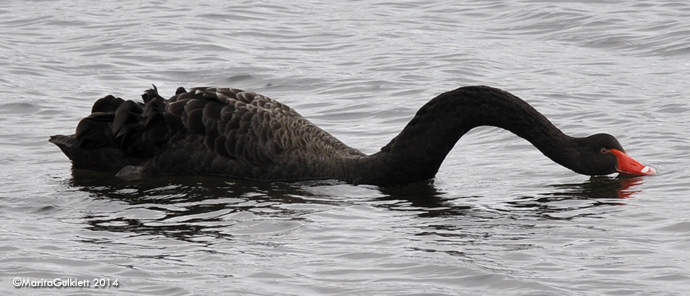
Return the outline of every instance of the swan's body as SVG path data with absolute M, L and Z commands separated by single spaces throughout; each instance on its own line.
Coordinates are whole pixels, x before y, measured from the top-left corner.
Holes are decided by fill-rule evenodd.
M 433 178 L 445 157 L 462 135 L 474 127 L 488 125 L 506 129 L 529 141 L 552 160 L 578 173 L 589 175 L 611 174 L 617 171 L 641 175 L 653 173 L 653 169 L 634 163 L 632 169 L 621 163 L 630 160 L 614 136 L 599 134 L 584 138 L 576 138 L 565 135 L 541 114 L 524 101 L 507 92 L 486 86 L 475 86 L 461 88 L 441 94 L 422 107 L 403 131 L 377 153 L 368 155 L 348 146 L 307 120 L 291 108 L 267 97 L 255 93 L 223 88 L 193 88 L 188 92 L 181 87 L 169 101 L 161 97 L 154 88 L 143 94 L 144 104 L 108 96 L 94 103 L 91 114 L 80 122 L 75 135 L 51 137 L 50 141 L 59 146 L 77 168 L 124 173 L 135 172 L 156 175 L 215 175 L 236 178 L 275 181 L 292 181 L 322 179 L 335 179 L 358 184 L 401 185 Z

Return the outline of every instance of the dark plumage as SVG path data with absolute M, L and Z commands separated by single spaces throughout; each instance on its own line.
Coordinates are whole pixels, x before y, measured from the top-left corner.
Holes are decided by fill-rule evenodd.
M 368 156 L 344 144 L 328 133 L 314 125 L 291 108 L 265 96 L 236 89 L 203 87 L 190 89 L 178 88 L 175 95 L 165 101 L 153 87 L 142 95 L 143 103 L 123 100 L 109 95 L 95 102 L 90 115 L 80 122 L 74 135 L 57 135 L 50 138 L 71 160 L 75 168 L 114 172 L 121 174 L 139 173 L 155 175 L 215 175 L 236 178 L 275 181 L 291 181 L 321 179 L 336 179 L 352 183 L 387 185 L 401 185 L 433 178 L 445 157 L 462 135 L 476 126 L 489 125 L 504 128 L 529 141 L 552 160 L 581 174 L 596 175 L 615 173 L 620 159 L 608 150 L 624 152 L 614 136 L 599 134 L 585 138 L 575 138 L 565 135 L 542 115 L 524 101 L 507 92 L 486 86 L 464 87 L 439 95 L 421 108 L 403 131 L 377 153 Z

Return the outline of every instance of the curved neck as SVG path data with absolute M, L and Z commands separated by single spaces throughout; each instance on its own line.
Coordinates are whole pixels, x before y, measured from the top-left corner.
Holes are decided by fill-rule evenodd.
M 470 130 L 478 126 L 494 126 L 505 129 L 529 141 L 545 155 L 557 163 L 577 171 L 576 151 L 573 144 L 574 138 L 565 135 L 545 117 L 524 101 L 508 92 L 485 86 L 473 86 L 461 88 L 441 94 L 423 106 L 400 134 L 392 140 L 378 152 L 362 160 L 360 178 L 353 182 L 391 185 L 415 182 L 433 178 L 446 156 L 460 138 Z

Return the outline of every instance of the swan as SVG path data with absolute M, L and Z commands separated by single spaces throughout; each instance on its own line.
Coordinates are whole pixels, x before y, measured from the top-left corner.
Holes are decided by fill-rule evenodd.
M 181 86 L 170 99 L 161 98 L 155 85 L 142 95 L 143 102 L 122 99 L 109 95 L 96 101 L 90 115 L 80 121 L 74 135 L 56 135 L 49 138 L 73 162 L 73 168 L 110 172 L 120 175 L 211 175 L 242 179 L 273 181 L 293 181 L 333 179 L 355 184 L 370 184 L 382 186 L 404 185 L 434 178 L 445 157 L 464 134 L 477 126 L 493 126 L 505 129 L 527 140 L 553 161 L 577 173 L 587 175 L 605 175 L 615 173 L 630 175 L 651 175 L 657 172 L 628 156 L 615 137 L 601 133 L 585 137 L 572 137 L 565 134 L 525 101 L 505 91 L 487 86 L 466 86 L 440 94 L 424 105 L 398 135 L 376 153 L 368 155 L 347 145 L 309 121 L 287 105 L 257 93 L 231 88 L 199 87 L 187 90 Z

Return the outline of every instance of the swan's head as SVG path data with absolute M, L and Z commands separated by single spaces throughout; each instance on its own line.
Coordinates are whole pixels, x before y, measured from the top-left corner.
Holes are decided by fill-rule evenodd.
M 637 161 L 627 154 L 615 137 L 608 134 L 597 134 L 581 139 L 583 140 L 580 144 L 579 151 L 582 158 L 581 161 L 583 165 L 583 173 L 589 175 L 604 175 L 617 172 L 621 174 L 636 176 L 652 175 L 656 174 L 656 170 Z

